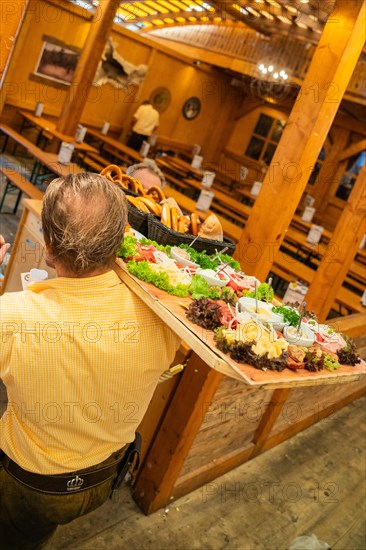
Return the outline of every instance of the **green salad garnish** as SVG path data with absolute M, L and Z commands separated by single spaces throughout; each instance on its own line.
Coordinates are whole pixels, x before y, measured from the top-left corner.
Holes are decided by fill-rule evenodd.
M 300 318 L 300 316 L 297 311 L 289 307 L 284 306 L 280 306 L 276 307 L 276 306 L 272 308 L 272 312 L 275 313 L 281 314 L 283 317 L 284 321 L 289 323 L 289 324 L 293 326 L 297 326 Z

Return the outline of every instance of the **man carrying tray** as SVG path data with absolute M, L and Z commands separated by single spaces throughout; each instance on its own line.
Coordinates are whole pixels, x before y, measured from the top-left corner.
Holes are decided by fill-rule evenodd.
M 113 270 L 114 260 L 122 240 L 127 219 L 125 196 L 112 182 L 97 174 L 83 173 L 54 180 L 45 192 L 42 215 L 47 264 L 56 269 L 58 278 L 30 284 L 26 291 L 4 294 L 0 299 L 0 317 L 1 338 L 0 375 L 9 395 L 7 408 L 1 420 L 0 511 L 1 549 L 45 548 L 59 524 L 64 524 L 99 507 L 110 495 L 125 453 L 146 410 L 160 376 L 172 362 L 180 342 L 172 331 L 124 285 Z M 0 236 L 0 263 L 9 247 Z

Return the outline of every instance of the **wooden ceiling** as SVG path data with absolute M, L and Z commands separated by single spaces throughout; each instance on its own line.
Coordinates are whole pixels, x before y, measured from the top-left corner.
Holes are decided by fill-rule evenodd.
M 247 26 L 268 37 L 273 33 L 287 33 L 291 30 L 291 35 L 316 43 L 322 30 L 324 24 L 334 8 L 335 0 L 320 2 L 316 0 L 298 0 L 294 2 L 290 0 L 255 0 L 251 1 L 241 0 L 146 0 L 138 1 L 122 0 L 116 15 L 116 22 L 130 29 L 139 32 L 148 32 L 162 28 L 203 24 L 230 25 L 237 23 Z M 92 7 L 98 5 L 98 0 L 71 0 L 79 5 Z

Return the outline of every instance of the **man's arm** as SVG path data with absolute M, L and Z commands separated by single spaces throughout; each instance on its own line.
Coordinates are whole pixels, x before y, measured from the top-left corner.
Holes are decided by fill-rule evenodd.
M 0 265 L 1 265 L 7 252 L 10 247 L 10 245 L 9 243 L 5 243 L 5 240 L 1 234 L 0 236 Z

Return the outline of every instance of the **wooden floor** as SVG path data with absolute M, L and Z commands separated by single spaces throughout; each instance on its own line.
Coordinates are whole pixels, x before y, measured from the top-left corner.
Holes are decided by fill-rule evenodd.
M 328 543 L 333 550 L 366 550 L 365 463 L 365 412 L 366 398 L 362 398 L 280 445 L 147 517 L 143 515 L 132 499 L 129 485 L 123 485 L 114 501 L 108 501 L 97 510 L 65 526 L 60 526 L 53 539 L 50 550 L 247 550 L 286 550 L 295 537 L 315 534 L 319 539 Z M 6 388 L 0 383 L 1 414 L 6 408 Z
M 90 514 L 58 529 L 52 545 L 53 550 L 222 550 L 285 550 L 296 536 L 316 534 L 319 539 L 327 542 L 333 550 L 366 550 L 365 459 L 365 397 L 351 404 L 297 436 L 227 474 L 148 517 L 142 514 L 131 498 L 129 485 L 123 486 L 115 502 L 108 501 L 101 508 Z M 17 216 L 1 213 L 0 230 L 12 243 L 20 215 L 20 209 Z M 5 408 L 6 397 L 4 388 L 0 383 L 0 404 Z M 10 196 L 4 211 L 9 211 L 14 199 Z M 0 192 L 4 184 L 0 180 Z
M 210 550 L 232 549 L 245 550 L 285 550 L 295 537 L 314 534 L 320 539 L 328 543 L 333 550 L 364 550 L 366 546 L 365 513 L 365 398 L 349 405 L 311 428 L 242 466 L 148 517 L 144 516 L 133 502 L 128 485 L 123 487 L 116 502 L 107 502 L 100 509 L 63 527 L 59 527 L 54 540 L 53 548 L 59 550 L 187 550 L 195 549 Z

